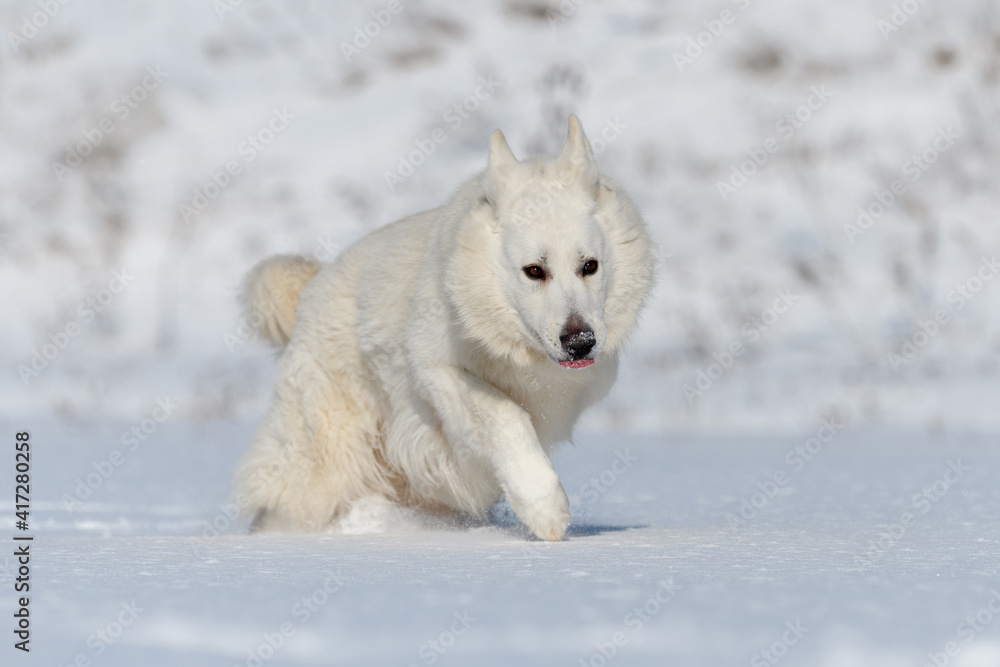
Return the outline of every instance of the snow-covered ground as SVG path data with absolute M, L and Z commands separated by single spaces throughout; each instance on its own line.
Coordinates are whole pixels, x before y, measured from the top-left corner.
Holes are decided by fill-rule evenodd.
M 315 536 L 248 536 L 228 524 L 225 491 L 234 464 L 251 430 L 247 424 L 218 424 L 206 428 L 166 423 L 72 510 L 58 501 L 106 459 L 113 443 L 129 423 L 38 424 L 32 434 L 35 450 L 34 637 L 32 658 L 3 664 L 69 665 L 81 654 L 94 665 L 255 665 L 248 651 L 269 653 L 267 636 L 279 647 L 266 665 L 555 665 L 606 664 L 597 656 L 619 639 L 608 665 L 777 665 L 819 667 L 921 667 L 953 641 L 961 653 L 946 664 L 962 667 L 994 667 L 1000 663 L 1000 491 L 996 483 L 1000 452 L 991 438 L 905 437 L 843 429 L 833 434 L 815 427 L 793 438 L 751 438 L 719 436 L 628 437 L 592 434 L 558 453 L 557 466 L 574 506 L 569 540 L 556 544 L 532 541 L 499 509 L 491 526 L 448 526 L 390 511 L 355 518 L 350 532 Z M 6 555 L 0 607 L 12 610 L 10 555 Z M 11 484 L 3 478 L 0 493 L 9 498 Z M 99 630 L 114 642 L 104 647 Z
M 2 665 L 253 665 L 280 643 L 264 664 L 425 665 L 762 665 L 995 667 L 1000 664 L 1000 491 L 995 481 L 1000 455 L 1000 310 L 993 259 L 1000 250 L 1000 6 L 992 0 L 763 1 L 531 0 L 444 1 L 194 0 L 148 3 L 5 0 L 0 6 L 0 357 L 0 433 L 32 429 L 34 653 Z M 489 133 L 502 127 L 517 155 L 558 149 L 570 111 L 580 115 L 604 166 L 638 201 L 658 242 L 659 285 L 611 397 L 586 416 L 577 447 L 560 451 L 557 464 L 576 512 L 568 542 L 532 542 L 501 507 L 487 525 L 457 526 L 374 505 L 327 536 L 250 537 L 228 515 L 231 474 L 270 395 L 274 354 L 245 339 L 235 298 L 240 278 L 253 263 L 274 252 L 304 252 L 326 261 L 379 224 L 441 203 L 462 179 L 484 166 Z M 111 462 L 124 432 L 150 418 L 158 403 L 176 406 L 148 437 Z M 0 614 L 13 610 L 13 555 L 0 555 Z M 823 420 L 845 426 L 808 461 L 794 450 L 822 432 Z M 13 448 L 0 451 L 0 497 L 11 498 Z M 724 352 L 738 341 L 748 352 L 729 361 Z M 5 535 L 15 519 L 0 507 Z M 427 149 L 437 127 L 447 138 Z

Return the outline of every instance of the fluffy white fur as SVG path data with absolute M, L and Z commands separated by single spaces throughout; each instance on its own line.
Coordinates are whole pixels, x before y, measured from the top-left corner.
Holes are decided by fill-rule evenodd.
M 408 506 L 482 516 L 504 492 L 517 515 L 538 538 L 557 541 L 564 536 L 570 517 L 567 497 L 548 457 L 553 446 L 568 439 L 581 412 L 607 394 L 616 376 L 620 352 L 652 287 L 654 267 L 647 230 L 633 202 L 598 171 L 590 145 L 574 116 L 560 156 L 517 161 L 499 130 L 492 137 L 488 168 L 461 186 L 446 205 L 401 220 L 367 235 L 322 269 L 304 258 L 280 256 L 266 260 L 249 274 L 245 294 L 246 307 L 265 320 L 260 332 L 277 345 L 287 345 L 280 359 L 273 402 L 238 472 L 238 501 L 261 529 L 318 530 L 347 515 L 356 502 L 377 497 Z M 592 365 L 577 370 L 558 363 L 574 358 L 563 342 L 569 327 L 582 324 L 593 331 Z M 541 266 L 547 278 L 534 280 L 524 272 L 527 265 Z M 597 271 L 588 275 L 580 268 L 593 258 Z

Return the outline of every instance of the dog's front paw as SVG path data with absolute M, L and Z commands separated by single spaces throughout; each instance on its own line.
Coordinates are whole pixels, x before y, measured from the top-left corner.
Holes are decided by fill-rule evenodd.
M 561 484 L 557 480 L 547 493 L 535 495 L 530 498 L 518 497 L 514 494 L 508 493 L 510 504 L 521 521 L 539 538 L 548 541 L 558 541 L 563 539 L 570 520 L 569 500 Z

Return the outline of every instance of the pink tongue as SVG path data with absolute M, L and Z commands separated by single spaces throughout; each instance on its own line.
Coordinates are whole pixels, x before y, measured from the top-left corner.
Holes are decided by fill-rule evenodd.
M 558 363 L 565 368 L 576 369 L 584 368 L 594 363 L 594 360 L 588 359 L 580 359 L 582 360 L 564 361 Z

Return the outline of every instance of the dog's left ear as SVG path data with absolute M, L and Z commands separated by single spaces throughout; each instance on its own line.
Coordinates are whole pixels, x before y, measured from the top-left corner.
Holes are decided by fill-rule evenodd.
M 571 113 L 569 120 L 568 135 L 558 159 L 561 169 L 569 173 L 577 173 L 584 172 L 595 163 L 594 153 L 577 116 Z

